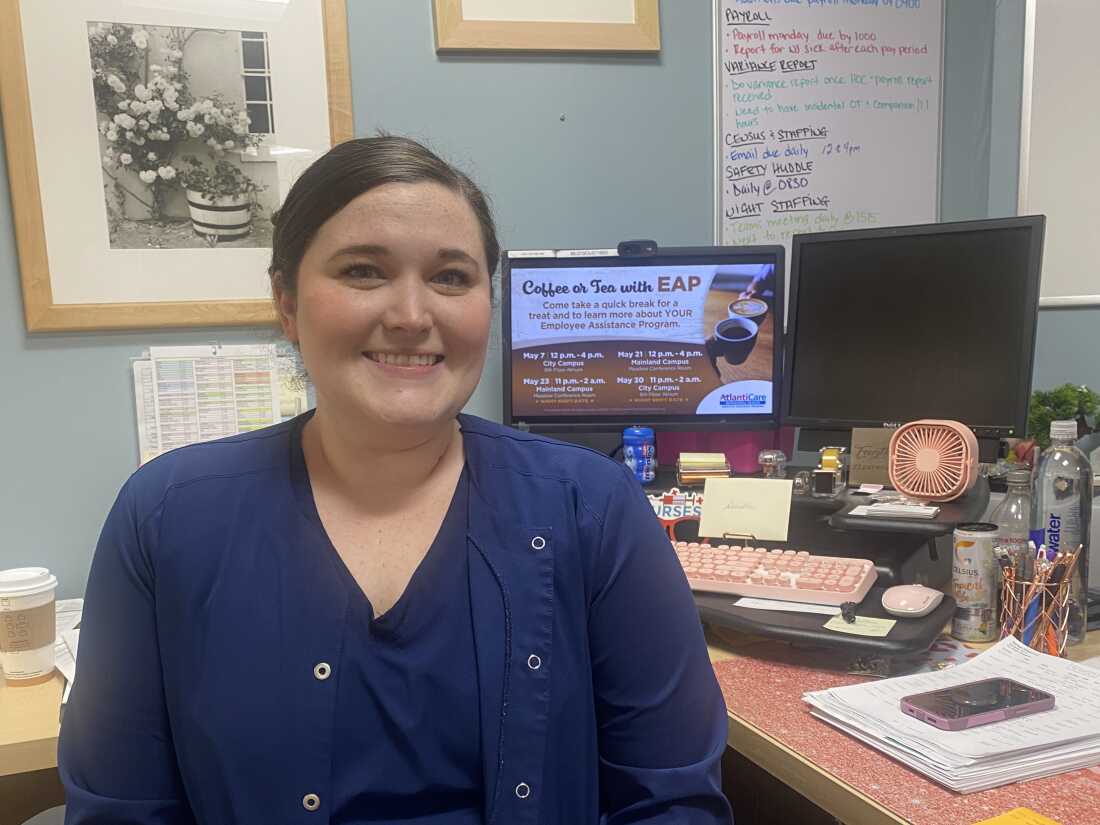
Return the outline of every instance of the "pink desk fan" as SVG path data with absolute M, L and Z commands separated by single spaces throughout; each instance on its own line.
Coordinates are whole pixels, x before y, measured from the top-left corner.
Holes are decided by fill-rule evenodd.
M 904 425 L 897 429 L 891 438 L 889 448 L 889 477 L 894 488 L 908 498 L 929 502 L 947 502 L 959 498 L 973 487 L 978 477 L 978 444 L 974 433 L 964 424 L 948 420 L 921 419 Z

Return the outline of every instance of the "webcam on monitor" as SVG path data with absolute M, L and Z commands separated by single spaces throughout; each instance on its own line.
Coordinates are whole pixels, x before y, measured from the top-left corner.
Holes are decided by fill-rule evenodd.
M 618 244 L 617 249 L 618 255 L 622 257 L 648 257 L 655 256 L 659 250 L 656 241 L 643 239 L 639 240 L 622 241 Z

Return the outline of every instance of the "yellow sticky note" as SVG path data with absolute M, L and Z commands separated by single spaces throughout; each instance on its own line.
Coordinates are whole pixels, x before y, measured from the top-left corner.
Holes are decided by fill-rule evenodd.
M 1042 815 L 1031 809 L 1020 807 L 1000 815 L 974 824 L 975 825 L 1059 825 L 1059 823 Z
M 834 615 L 824 626 L 825 628 L 851 634 L 876 637 L 886 637 L 897 620 L 857 616 L 854 622 L 850 623 L 846 622 L 842 615 Z

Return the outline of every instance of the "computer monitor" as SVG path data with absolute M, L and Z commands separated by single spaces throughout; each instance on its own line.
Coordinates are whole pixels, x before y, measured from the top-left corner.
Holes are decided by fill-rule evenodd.
M 655 254 L 624 258 L 612 250 L 504 253 L 502 269 L 503 371 L 503 418 L 506 424 L 543 432 L 604 432 L 636 424 L 676 430 L 731 429 L 765 429 L 776 426 L 778 375 L 781 366 L 784 256 L 781 246 L 683 247 L 658 249 Z
M 784 423 L 827 429 L 886 426 L 922 418 L 953 419 L 969 425 L 981 439 L 1025 435 L 1035 338 L 1044 226 L 1042 215 L 1004 219 L 795 235 L 791 244 L 791 291 L 783 398 Z

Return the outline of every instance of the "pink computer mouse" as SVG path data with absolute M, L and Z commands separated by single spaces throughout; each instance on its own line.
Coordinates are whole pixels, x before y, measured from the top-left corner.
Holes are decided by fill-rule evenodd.
M 943 592 L 922 585 L 913 584 L 894 586 L 886 589 L 882 596 L 882 606 L 888 613 L 898 616 L 916 618 L 926 616 L 939 605 L 943 597 Z

